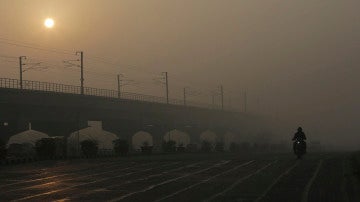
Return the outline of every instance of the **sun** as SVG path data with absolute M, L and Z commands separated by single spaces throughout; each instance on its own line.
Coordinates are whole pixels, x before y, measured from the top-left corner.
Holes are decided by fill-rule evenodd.
M 53 28 L 55 24 L 55 21 L 51 18 L 47 18 L 46 20 L 45 18 L 44 25 L 46 28 Z

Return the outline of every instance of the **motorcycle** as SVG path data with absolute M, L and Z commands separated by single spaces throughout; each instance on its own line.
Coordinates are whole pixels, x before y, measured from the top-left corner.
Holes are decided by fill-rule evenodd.
M 299 158 L 297 159 L 301 159 L 301 158 L 306 152 L 306 145 L 305 141 L 301 140 L 296 140 L 294 144 L 295 144 L 294 147 L 294 151 L 295 155 Z

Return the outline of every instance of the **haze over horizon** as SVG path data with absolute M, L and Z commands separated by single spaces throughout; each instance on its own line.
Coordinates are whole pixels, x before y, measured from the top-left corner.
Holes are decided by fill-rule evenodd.
M 85 65 L 85 85 L 99 88 L 116 89 L 116 74 L 123 74 L 125 79 L 134 80 L 122 90 L 125 91 L 164 96 L 163 86 L 153 82 L 161 77 L 161 72 L 169 72 L 170 98 L 182 99 L 182 87 L 188 87 L 200 95 L 189 96 L 189 100 L 205 102 L 210 102 L 209 91 L 215 91 L 221 83 L 225 90 L 225 104 L 243 110 L 243 93 L 247 92 L 249 112 L 269 116 L 284 124 L 282 130 L 289 132 L 281 135 L 282 139 L 290 139 L 298 126 L 302 126 L 310 141 L 319 140 L 323 143 L 350 149 L 360 149 L 360 140 L 357 129 L 360 107 L 359 79 L 360 67 L 360 14 L 358 10 L 360 2 L 356 0 L 339 1 L 335 0 L 301 1 L 261 0 L 199 0 L 195 1 L 185 0 L 158 0 L 154 1 L 138 0 L 107 1 L 85 0 L 54 0 L 50 1 L 40 0 L 0 0 L 0 69 L 1 77 L 18 78 L 18 57 L 24 55 L 28 58 L 25 62 L 32 63 L 43 62 L 41 66 L 24 73 L 24 79 L 45 81 L 79 85 L 79 69 L 75 67 L 65 67 L 63 61 L 77 59 L 75 51 L 84 51 Z M 43 22 L 48 17 L 54 18 L 55 24 L 51 29 L 44 27 Z

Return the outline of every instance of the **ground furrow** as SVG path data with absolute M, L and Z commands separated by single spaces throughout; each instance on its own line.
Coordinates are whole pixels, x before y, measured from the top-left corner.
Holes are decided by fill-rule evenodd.
M 204 163 L 204 161 L 200 161 L 202 162 L 191 163 L 193 164 L 188 164 L 183 166 L 168 170 L 160 172 L 160 173 L 153 174 L 146 176 L 128 180 L 124 182 L 119 183 L 114 185 L 108 186 L 104 186 L 103 185 L 102 190 L 110 190 L 115 189 L 121 186 L 128 185 L 139 182 L 149 180 L 153 178 L 160 177 L 173 172 L 179 171 L 185 168 L 193 167 L 202 163 Z M 95 194 L 99 194 L 99 193 L 98 189 L 93 189 L 84 193 L 76 194 L 76 196 L 68 197 L 64 198 L 64 200 L 76 200 L 74 201 L 81 200 L 86 200 L 86 196 L 87 198 L 91 197 L 91 195 Z
M 0 189 L 3 189 L 7 187 L 15 186 L 19 185 L 28 184 L 34 182 L 42 181 L 51 179 L 56 178 L 64 177 L 74 175 L 87 171 L 92 171 L 95 169 L 103 169 L 103 167 L 106 167 L 106 169 L 114 167 L 118 167 L 120 165 L 115 165 L 119 162 L 112 162 L 114 163 L 103 164 L 95 166 L 90 167 L 92 168 L 81 169 L 74 171 L 69 172 L 64 174 L 54 175 L 52 176 L 42 177 L 34 179 L 18 179 L 16 180 L 17 182 L 10 183 L 0 186 Z M 53 173 L 53 171 L 47 171 L 47 173 Z M 36 174 L 36 176 L 41 175 L 43 174 Z M 63 170 L 62 172 L 67 172 Z M 7 179 L 10 180 L 12 179 Z
M 322 165 L 323 161 L 324 160 L 320 160 L 311 178 L 307 184 L 305 188 L 303 193 L 301 202 L 308 202 L 308 198 L 310 189 L 318 174 Z
M 154 184 L 152 184 L 143 189 L 128 193 L 124 195 L 119 197 L 113 198 L 110 200 L 108 201 L 112 202 L 115 201 L 119 201 L 127 198 L 136 194 L 138 194 L 146 192 L 158 187 L 174 182 L 175 182 L 181 179 L 188 177 L 192 175 L 200 174 L 201 173 L 209 170 L 216 167 L 219 167 L 230 162 L 229 160 L 227 161 L 222 161 L 219 163 L 213 164 L 213 165 L 208 167 L 194 172 L 188 173 L 185 174 L 178 177 L 173 178 Z
M 212 201 L 216 199 L 216 198 L 225 194 L 236 187 L 236 186 L 240 184 L 251 177 L 261 172 L 273 164 L 277 162 L 276 160 L 272 162 L 267 164 L 264 166 L 256 170 L 256 171 L 249 174 L 237 180 L 225 189 L 222 191 L 213 195 L 203 201 Z
M 151 170 L 157 169 L 163 166 L 166 166 L 168 164 L 162 165 L 161 165 L 157 167 L 152 167 L 144 170 L 134 171 L 114 176 L 106 177 L 98 179 L 93 180 L 89 182 L 78 183 L 78 184 L 68 186 L 65 188 L 57 189 L 49 191 L 31 195 L 16 199 L 16 200 L 13 201 L 24 201 L 45 196 L 74 189 L 75 188 L 92 184 L 94 184 L 107 181 L 112 180 L 116 178 L 119 178 L 131 175 L 139 172 L 143 172 Z M 175 162 L 171 164 L 174 164 L 179 162 Z
M 210 177 L 200 181 L 200 182 L 193 184 L 183 189 L 181 189 L 166 196 L 159 199 L 155 200 L 157 202 L 162 201 L 169 198 L 174 197 L 174 196 L 191 189 L 195 187 L 205 183 L 218 177 L 229 173 L 234 171 L 240 168 L 250 164 L 254 162 L 254 160 L 252 160 L 234 167 L 218 174 L 214 175 Z
M 255 198 L 255 202 L 258 202 L 263 199 L 274 186 L 286 175 L 288 175 L 291 171 L 292 170 L 297 166 L 298 166 L 299 162 L 298 160 L 294 165 L 290 166 L 287 170 L 282 173 L 276 178 L 275 179 L 264 191 L 256 200 Z
M 29 190 L 34 189 L 42 187 L 46 187 L 47 185 L 58 184 L 71 181 L 89 178 L 112 173 L 122 171 L 128 170 L 134 168 L 135 168 L 140 165 L 134 165 L 123 168 L 123 167 L 108 170 L 109 168 L 106 168 L 107 170 L 99 173 L 93 174 L 89 174 L 78 176 L 71 176 L 75 174 L 63 175 L 59 175 L 51 177 L 46 178 L 42 178 L 41 182 L 42 181 L 56 178 L 65 177 L 70 177 L 66 179 L 60 178 L 62 179 L 58 180 L 54 181 L 55 180 L 49 181 L 51 182 L 37 184 L 35 185 L 27 186 L 19 188 L 11 189 L 7 191 L 3 191 L 3 193 L 7 193 L 11 192 Z M 141 167 L 143 166 L 142 164 Z

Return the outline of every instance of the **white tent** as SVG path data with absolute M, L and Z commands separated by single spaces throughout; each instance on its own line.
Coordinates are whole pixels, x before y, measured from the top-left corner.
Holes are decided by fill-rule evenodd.
M 110 132 L 106 131 L 102 129 L 102 122 L 93 121 L 89 121 L 88 123 L 89 127 L 74 132 L 69 135 L 68 140 L 68 151 L 73 154 L 75 154 L 77 150 L 78 146 L 78 144 L 85 140 L 93 140 L 97 142 L 98 144 L 98 148 L 101 150 L 112 150 L 113 148 L 113 140 L 115 140 L 119 138 L 114 134 Z
M 11 136 L 8 142 L 8 146 L 15 143 L 22 144 L 23 144 L 27 143 L 32 145 L 35 146 L 36 141 L 37 141 L 43 138 L 47 138 L 49 137 L 47 134 L 37 131 L 31 129 L 31 123 L 29 123 L 29 130 L 21 132 L 15 135 Z

